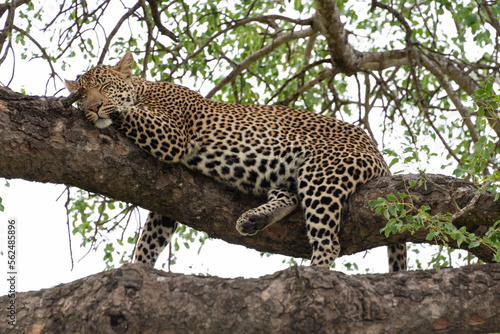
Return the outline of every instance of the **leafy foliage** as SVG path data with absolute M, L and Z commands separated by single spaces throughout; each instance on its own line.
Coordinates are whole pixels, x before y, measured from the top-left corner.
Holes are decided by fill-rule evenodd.
M 114 268 L 114 255 L 119 257 L 119 263 L 130 262 L 133 254 L 128 254 L 127 250 L 121 250 L 125 243 L 131 245 L 135 245 L 138 239 L 139 233 L 138 227 L 135 228 L 135 232 L 129 237 L 125 233 L 137 207 L 113 200 L 97 194 L 92 194 L 80 189 L 71 190 L 67 188 L 68 198 L 66 205 L 69 227 L 73 236 L 78 235 L 81 239 L 80 247 L 97 250 L 101 248 L 104 253 L 103 260 L 107 269 Z M 121 237 L 115 240 L 109 240 L 107 237 L 110 233 L 117 230 L 122 231 Z M 130 250 L 130 246 L 125 248 Z
M 458 216 L 451 213 L 440 213 L 431 215 L 429 212 L 431 208 L 424 205 L 419 208 L 415 207 L 410 190 L 418 184 L 415 180 L 411 180 L 407 186 L 406 193 L 389 194 L 386 198 L 380 198 L 370 201 L 369 205 L 375 210 L 375 214 L 384 216 L 388 221 L 386 226 L 380 230 L 388 237 L 390 234 L 401 233 L 407 231 L 412 235 L 420 229 L 425 229 L 427 232 L 426 240 L 441 245 L 448 247 L 451 240 L 455 241 L 457 246 L 461 247 L 463 243 L 467 244 L 469 249 L 477 247 L 482 244 L 493 250 L 494 254 L 493 260 L 500 263 L 500 221 L 495 222 L 483 235 L 479 236 L 467 231 L 465 226 L 459 227 L 454 226 L 454 221 Z M 436 258 L 430 261 L 435 262 L 445 259 L 440 256 L 442 248 L 440 248 Z M 423 186 L 426 181 L 423 177 L 419 183 L 419 187 Z M 448 255 L 454 250 L 448 249 Z M 446 266 L 450 264 L 446 262 L 442 264 Z M 462 212 L 461 215 L 467 212 Z

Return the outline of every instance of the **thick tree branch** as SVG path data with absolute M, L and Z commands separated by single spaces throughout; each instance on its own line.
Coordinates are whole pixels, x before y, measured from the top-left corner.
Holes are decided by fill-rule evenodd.
M 458 333 L 475 333 L 496 332 L 500 326 L 500 264 L 389 274 L 350 276 L 321 268 L 307 267 L 292 268 L 256 279 L 226 279 L 215 277 L 201 277 L 167 273 L 139 264 L 126 264 L 120 268 L 40 291 L 17 294 L 17 322 L 16 333 L 189 333 Z M 1 321 L 0 332 L 7 333 L 13 329 L 6 321 Z M 0 298 L 1 305 L 9 305 L 11 298 L 5 296 Z
M 356 50 L 349 44 L 346 31 L 342 22 L 341 23 L 340 14 L 336 2 L 333 0 L 315 0 L 316 10 L 316 14 L 321 26 L 321 31 L 327 41 L 328 47 L 334 66 L 338 67 L 341 72 L 351 75 L 355 73 L 359 70 L 359 64 L 361 57 L 361 53 Z
M 409 65 L 409 61 L 408 57 L 407 50 L 390 50 L 392 51 L 376 52 L 366 52 L 362 54 L 362 59 L 360 62 L 360 66 L 365 69 L 372 70 L 381 71 L 388 68 L 400 66 L 405 65 Z
M 87 123 L 82 113 L 74 109 L 65 109 L 61 99 L 21 95 L 6 88 L 0 88 L 0 176 L 8 178 L 21 178 L 26 180 L 66 184 L 102 194 L 159 212 L 179 220 L 196 229 L 205 231 L 211 236 L 259 250 L 306 258 L 310 256 L 310 246 L 307 240 L 302 212 L 298 210 L 285 219 L 253 237 L 242 237 L 236 230 L 234 226 L 237 219 L 243 212 L 262 203 L 263 199 L 255 198 L 238 192 L 179 165 L 167 165 L 156 160 L 140 150 L 129 140 L 113 129 L 99 130 Z M 426 231 L 422 230 L 412 235 L 391 235 L 388 240 L 378 232 L 387 223 L 382 216 L 375 217 L 367 202 L 390 193 L 405 192 L 408 180 L 419 178 L 413 175 L 380 178 L 365 185 L 347 202 L 340 239 L 343 254 L 350 254 L 375 247 L 403 241 L 425 242 Z M 480 232 L 500 219 L 500 201 L 494 202 L 494 195 L 482 194 L 474 208 L 455 222 L 459 226 L 465 225 L 471 231 Z M 433 209 L 431 214 L 455 212 L 451 199 L 431 183 L 425 187 L 417 187 L 412 190 L 415 208 L 426 204 Z M 462 185 L 452 193 L 459 207 L 465 207 L 475 196 L 472 186 Z M 451 189 L 454 178 L 435 175 L 429 177 L 441 187 Z M 493 255 L 490 249 L 478 247 L 472 250 L 479 258 L 489 261 Z

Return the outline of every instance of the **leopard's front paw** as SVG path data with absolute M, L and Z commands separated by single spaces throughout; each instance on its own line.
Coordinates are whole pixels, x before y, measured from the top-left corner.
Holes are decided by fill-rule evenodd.
M 238 220 L 236 224 L 236 228 L 238 232 L 242 235 L 248 235 L 246 236 L 254 235 L 269 225 L 269 217 L 263 214 L 253 213 L 250 211 L 241 216 Z

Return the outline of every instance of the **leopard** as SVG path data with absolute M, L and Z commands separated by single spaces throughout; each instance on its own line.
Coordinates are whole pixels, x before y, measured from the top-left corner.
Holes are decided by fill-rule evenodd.
M 99 129 L 113 126 L 143 150 L 164 163 L 178 163 L 210 177 L 243 193 L 267 197 L 267 202 L 245 212 L 237 219 L 235 228 L 243 236 L 254 235 L 285 217 L 299 207 L 303 208 L 307 235 L 312 249 L 311 266 L 331 267 L 341 251 L 339 240 L 342 210 L 348 199 L 359 186 L 375 178 L 390 175 L 389 169 L 376 145 L 361 127 L 332 117 L 283 105 L 234 104 L 213 101 L 186 87 L 164 81 L 149 81 L 133 74 L 134 56 L 128 50 L 115 65 L 98 65 L 74 80 L 65 80 L 66 88 L 71 92 L 79 90 L 81 97 L 77 102 L 77 107 L 82 110 L 89 122 Z M 154 266 L 160 254 L 169 243 L 180 222 L 155 212 L 150 212 L 135 251 L 135 262 L 148 264 Z M 406 270 L 406 245 L 402 243 L 388 246 L 389 272 Z

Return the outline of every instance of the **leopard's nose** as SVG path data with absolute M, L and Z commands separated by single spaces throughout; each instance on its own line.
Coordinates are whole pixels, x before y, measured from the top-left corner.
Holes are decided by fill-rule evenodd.
M 87 108 L 91 111 L 95 113 L 97 113 L 100 108 L 103 104 L 102 102 L 95 104 Z

